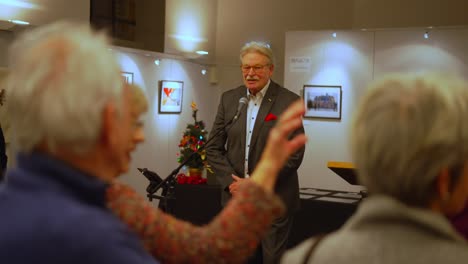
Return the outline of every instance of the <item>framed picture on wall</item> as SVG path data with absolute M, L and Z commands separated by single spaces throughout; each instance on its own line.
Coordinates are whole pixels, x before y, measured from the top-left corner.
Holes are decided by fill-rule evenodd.
M 124 82 L 129 84 L 133 84 L 133 73 L 129 72 L 121 72 Z
M 323 85 L 304 85 L 303 90 L 303 99 L 306 106 L 306 112 L 304 117 L 310 118 L 331 119 L 341 119 L 342 93 L 341 86 Z
M 159 113 L 181 113 L 182 108 L 183 88 L 183 81 L 176 81 L 160 80 L 159 103 Z

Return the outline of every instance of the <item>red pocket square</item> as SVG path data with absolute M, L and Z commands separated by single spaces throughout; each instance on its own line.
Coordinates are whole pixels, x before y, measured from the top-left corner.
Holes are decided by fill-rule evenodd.
M 278 117 L 273 114 L 269 113 L 266 117 L 265 120 L 266 122 L 274 120 L 278 119 L 276 118 Z

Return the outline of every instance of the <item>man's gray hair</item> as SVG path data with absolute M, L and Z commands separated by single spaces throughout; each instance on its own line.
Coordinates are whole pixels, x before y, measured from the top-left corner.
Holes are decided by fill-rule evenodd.
M 10 53 L 10 73 L 8 77 L 6 86 L 8 97 L 7 106 L 11 119 L 12 133 L 18 150 L 24 152 L 32 151 L 44 142 L 52 150 L 59 145 L 66 145 L 77 152 L 84 152 L 94 145 L 99 135 L 102 124 L 102 112 L 107 102 L 116 101 L 118 108 L 121 104 L 123 80 L 120 75 L 120 70 L 115 57 L 108 49 L 108 42 L 104 35 L 93 32 L 88 26 L 59 22 L 38 28 L 26 33 L 13 43 Z
M 390 76 L 371 85 L 358 110 L 352 126 L 351 141 L 353 159 L 357 168 L 360 182 L 366 186 L 370 194 L 382 194 L 391 196 L 409 205 L 423 207 L 427 207 L 430 201 L 435 196 L 435 181 L 442 169 L 447 168 L 452 172 L 452 183 L 455 184 L 463 167 L 468 159 L 468 84 L 460 79 L 435 74 L 414 76 L 408 75 L 398 75 Z
M 267 57 L 270 65 L 274 65 L 274 57 L 272 49 L 271 49 L 269 44 L 264 42 L 263 42 L 254 41 L 246 43 L 241 49 L 240 54 L 240 59 L 242 62 L 242 59 L 246 54 L 251 53 L 258 53 L 263 55 Z

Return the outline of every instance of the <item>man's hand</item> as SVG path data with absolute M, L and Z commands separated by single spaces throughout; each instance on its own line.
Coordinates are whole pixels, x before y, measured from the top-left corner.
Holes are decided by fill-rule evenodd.
M 235 175 L 232 175 L 234 182 L 229 185 L 229 190 L 231 194 L 231 195 L 235 195 L 235 194 L 237 191 L 240 183 L 244 180 L 246 179 L 242 178 L 241 178 Z

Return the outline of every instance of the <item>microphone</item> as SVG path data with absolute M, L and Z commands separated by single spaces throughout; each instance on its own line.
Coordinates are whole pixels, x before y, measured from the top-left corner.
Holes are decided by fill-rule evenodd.
M 238 107 L 233 119 L 234 121 L 238 119 L 243 109 L 248 103 L 249 100 L 245 97 L 241 97 L 243 98 L 240 98 Z

